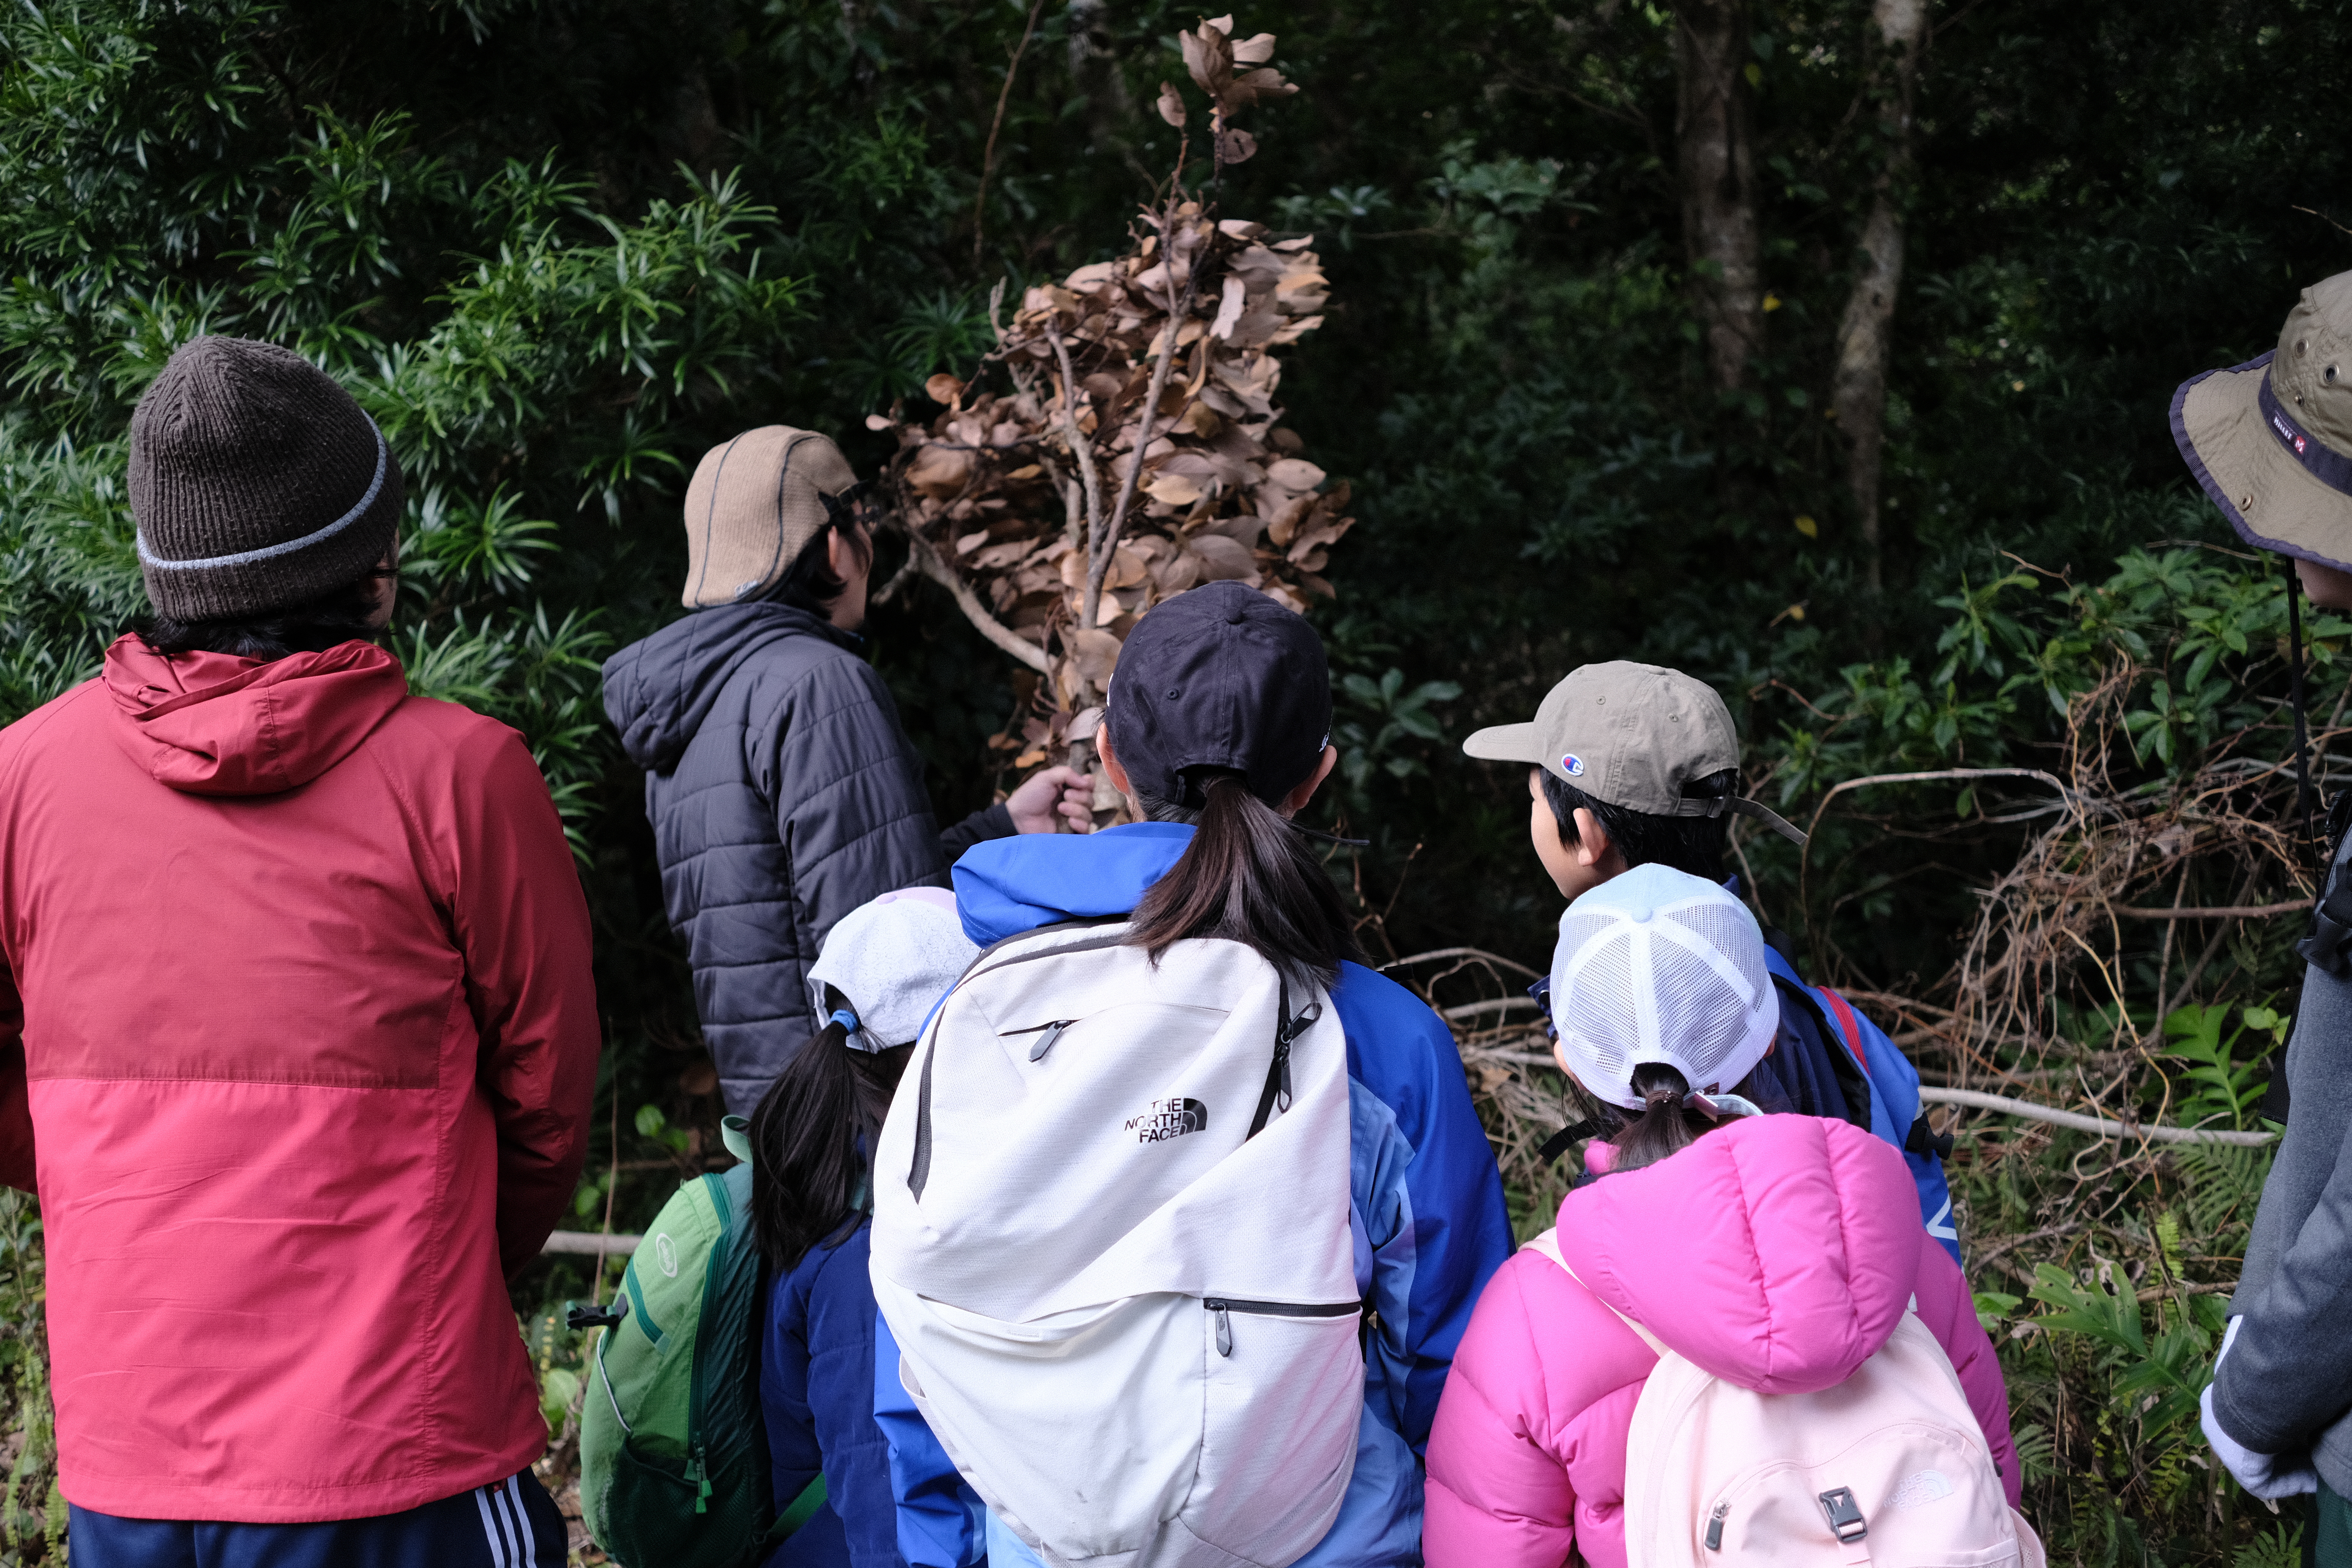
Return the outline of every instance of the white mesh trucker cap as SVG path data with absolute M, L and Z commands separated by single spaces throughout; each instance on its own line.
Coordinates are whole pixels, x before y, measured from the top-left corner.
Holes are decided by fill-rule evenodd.
M 828 987 L 846 999 L 856 1024 L 845 1041 L 850 1049 L 875 1052 L 914 1041 L 933 1006 L 981 953 L 964 933 L 951 892 L 925 887 L 887 893 L 850 912 L 831 929 L 809 973 L 813 1007 L 819 1030 L 829 1021 Z
M 1632 1110 L 1644 1103 L 1631 1083 L 1633 1069 L 1643 1062 L 1672 1065 L 1702 1095 L 1727 1090 L 1745 1078 L 1768 1051 L 1779 1030 L 1779 1003 L 1766 966 L 1761 933 L 1751 912 L 1724 887 L 1662 865 L 1641 866 L 1580 896 L 1563 914 L 1552 968 L 1550 1002 L 1562 1057 L 1580 1080 L 1597 1097 Z

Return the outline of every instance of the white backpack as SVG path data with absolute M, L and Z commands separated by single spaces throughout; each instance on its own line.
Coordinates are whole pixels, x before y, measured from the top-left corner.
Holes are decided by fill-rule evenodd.
M 871 1274 L 877 1302 L 902 1352 L 898 1374 L 947 1453 L 999 1519 L 1056 1568 L 1287 1567 L 1328 1532 L 1351 1477 L 1363 1398 L 1360 1315 L 1349 1230 L 1349 1100 L 1344 1037 L 1320 991 L 1229 940 L 1181 941 L 1154 965 L 1120 923 L 1049 927 L 1001 943 L 978 960 L 931 1017 L 878 1141 Z
M 1717 1377 L 1668 1349 L 1639 1323 L 1617 1314 L 1661 1356 L 1639 1395 L 1627 1441 L 1624 1522 L 1629 1568 L 1727 1568 L 1753 1564 L 1871 1564 L 1877 1568 L 2045 1568 L 2044 1550 L 2027 1521 L 2008 1506 L 1992 1456 L 1948 1355 L 1914 1311 L 1906 1311 L 1890 1339 L 1843 1383 L 1814 1394 L 1767 1395 Z M 1559 1252 L 1556 1232 L 1549 1231 L 1527 1244 L 1576 1278 Z

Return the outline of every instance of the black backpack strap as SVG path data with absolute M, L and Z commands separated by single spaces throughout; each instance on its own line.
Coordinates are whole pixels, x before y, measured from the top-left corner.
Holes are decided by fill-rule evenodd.
M 1558 1161 L 1573 1144 L 1594 1136 L 1601 1131 L 1598 1123 L 1588 1119 L 1563 1127 L 1548 1138 L 1537 1150 L 1539 1165 L 1547 1167 Z
M 1287 975 L 1278 974 L 1277 1026 L 1272 1060 L 1258 1105 L 1244 1141 L 1262 1131 L 1276 1110 L 1286 1111 L 1292 1102 L 1292 1090 L 1289 1063 L 1293 1045 L 1322 1015 L 1322 1004 L 1311 1001 L 1295 1018 L 1289 1012 Z
M 2295 949 L 2299 955 L 2339 980 L 2352 971 L 2352 963 L 2347 963 L 2346 948 L 2352 941 L 2352 877 L 2347 874 L 2347 850 L 2352 850 L 2352 836 L 2342 833 L 2337 819 L 2351 809 L 2352 791 L 2341 793 L 2330 813 L 2329 827 L 2336 836 L 2326 879 L 2314 909 L 2310 931 Z

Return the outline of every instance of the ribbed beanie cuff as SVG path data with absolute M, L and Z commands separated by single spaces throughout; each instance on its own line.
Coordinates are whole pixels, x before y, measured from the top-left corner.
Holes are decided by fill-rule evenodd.
M 347 392 L 300 356 L 269 343 L 207 335 L 176 351 L 134 409 L 131 423 L 130 491 L 145 590 L 157 613 L 183 622 L 240 619 L 286 609 L 355 583 L 387 552 L 404 501 L 402 476 L 380 432 Z

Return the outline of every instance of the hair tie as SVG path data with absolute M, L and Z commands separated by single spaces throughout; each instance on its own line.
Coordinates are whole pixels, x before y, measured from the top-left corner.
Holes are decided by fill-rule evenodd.
M 1645 1099 L 1644 1112 L 1658 1109 L 1678 1110 L 1682 1107 L 1684 1097 L 1682 1092 L 1665 1089 L 1660 1089 L 1649 1092 Z
M 847 1035 L 855 1036 L 861 1026 L 856 1013 L 846 1009 L 840 1009 L 834 1012 L 827 1019 L 827 1025 L 839 1024 Z

